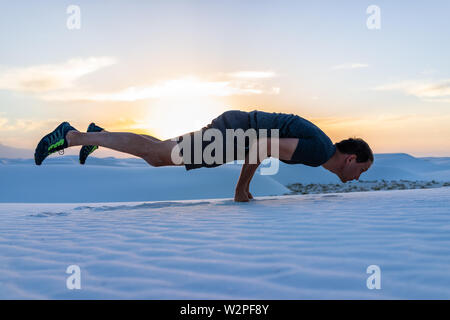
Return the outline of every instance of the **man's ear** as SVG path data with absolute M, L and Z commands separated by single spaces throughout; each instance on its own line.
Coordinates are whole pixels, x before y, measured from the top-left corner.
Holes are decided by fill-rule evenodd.
M 356 155 L 352 154 L 347 154 L 349 155 L 346 155 L 345 161 L 346 163 L 350 163 L 352 160 L 356 161 L 356 157 L 357 159 Z

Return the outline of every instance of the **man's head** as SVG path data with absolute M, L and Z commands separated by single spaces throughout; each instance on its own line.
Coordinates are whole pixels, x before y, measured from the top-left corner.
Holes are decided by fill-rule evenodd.
M 363 140 L 359 138 L 349 138 L 335 144 L 337 150 L 337 154 L 335 166 L 332 171 L 337 174 L 341 181 L 345 183 L 346 182 L 354 179 L 358 180 L 361 174 L 369 169 L 373 163 L 374 159 L 372 151 L 367 143 Z

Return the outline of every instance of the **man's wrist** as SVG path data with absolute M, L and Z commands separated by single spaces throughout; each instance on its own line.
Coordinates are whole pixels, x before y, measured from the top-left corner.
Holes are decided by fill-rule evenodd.
M 237 190 L 246 189 L 248 182 L 238 182 L 235 188 L 235 190 Z

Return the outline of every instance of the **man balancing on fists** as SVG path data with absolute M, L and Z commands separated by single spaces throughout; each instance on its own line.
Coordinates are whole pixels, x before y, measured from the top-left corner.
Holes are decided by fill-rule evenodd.
M 187 170 L 205 167 L 212 168 L 234 160 L 245 160 L 235 190 L 235 201 L 246 202 L 254 198 L 249 191 L 249 184 L 258 166 L 265 158 L 274 157 L 288 164 L 302 164 L 314 167 L 322 166 L 337 175 L 342 182 L 358 179 L 361 174 L 369 169 L 374 160 L 372 151 L 367 143 L 359 138 L 350 138 L 334 144 L 324 132 L 310 121 L 293 114 L 267 112 L 255 110 L 248 112 L 237 110 L 231 110 L 223 113 L 200 130 L 162 141 L 152 136 L 127 132 L 109 132 L 91 122 L 86 133 L 78 131 L 67 122 L 63 122 L 53 131 L 41 139 L 35 151 L 35 162 L 39 166 L 49 154 L 74 146 L 82 146 L 80 153 L 80 163 L 84 164 L 88 156 L 100 146 L 140 157 L 153 166 L 177 166 L 184 165 Z

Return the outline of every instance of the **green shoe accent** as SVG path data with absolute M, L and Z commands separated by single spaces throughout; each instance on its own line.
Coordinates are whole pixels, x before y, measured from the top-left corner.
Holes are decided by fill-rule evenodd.
M 91 154 L 93 152 L 97 149 L 98 149 L 98 146 L 92 146 L 91 151 L 90 149 L 89 154 Z
M 49 154 L 57 151 L 58 150 L 51 151 L 51 150 L 63 145 L 65 140 L 66 139 L 62 139 L 53 144 L 48 147 Z

